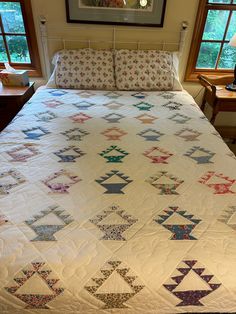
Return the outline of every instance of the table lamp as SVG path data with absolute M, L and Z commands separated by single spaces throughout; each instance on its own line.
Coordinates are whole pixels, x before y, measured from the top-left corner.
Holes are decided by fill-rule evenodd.
M 234 80 L 231 84 L 227 84 L 226 87 L 227 90 L 234 91 L 236 92 L 236 65 L 235 63 L 234 74 Z M 234 35 L 231 39 L 229 43 L 230 46 L 235 47 L 236 47 L 236 34 L 234 34 Z

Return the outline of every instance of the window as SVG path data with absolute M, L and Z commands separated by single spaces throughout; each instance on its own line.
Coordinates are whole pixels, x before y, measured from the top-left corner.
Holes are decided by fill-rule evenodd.
M 30 0 L 6 1 L 0 0 L 0 68 L 3 68 L 4 62 L 9 62 L 14 67 L 18 69 L 28 69 L 31 76 L 40 76 L 41 72 L 37 45 L 32 14 L 32 12 Z
M 186 80 L 196 80 L 198 75 L 201 73 L 206 74 L 228 74 L 232 73 L 236 62 L 236 48 L 229 46 L 228 44 L 231 38 L 236 32 L 236 0 L 200 0 L 193 38 L 186 73 Z

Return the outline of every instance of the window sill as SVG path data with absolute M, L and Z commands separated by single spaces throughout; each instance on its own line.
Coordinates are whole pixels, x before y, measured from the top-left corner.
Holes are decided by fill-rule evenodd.
M 184 82 L 198 82 L 198 76 L 201 74 L 205 76 L 211 77 L 212 79 L 221 77 L 225 78 L 226 82 L 225 84 L 230 83 L 233 81 L 234 77 L 233 71 L 231 70 L 220 70 L 216 71 L 212 70 L 213 71 L 209 70 L 210 71 L 196 71 L 190 74 L 186 74 L 185 79 L 184 77 Z
M 33 65 L 24 65 L 22 66 L 18 64 L 17 65 L 11 64 L 12 67 L 17 70 L 24 70 L 28 71 L 29 78 L 30 77 L 42 77 L 42 73 L 41 69 L 38 69 L 34 67 L 31 66 Z M 4 65 L 1 64 L 0 66 L 0 70 L 1 70 L 5 69 Z

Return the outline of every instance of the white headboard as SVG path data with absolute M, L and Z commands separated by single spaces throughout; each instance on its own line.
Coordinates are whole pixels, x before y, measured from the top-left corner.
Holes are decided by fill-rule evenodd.
M 131 45 L 133 49 L 153 49 L 164 50 L 179 51 L 180 55 L 182 54 L 184 48 L 186 35 L 188 30 L 188 23 L 184 21 L 181 25 L 179 32 L 175 32 L 178 39 L 175 41 L 168 41 L 162 40 L 149 42 L 147 41 L 133 40 L 135 41 L 129 41 L 117 39 L 119 33 L 123 32 L 127 32 L 127 28 L 115 27 L 107 27 L 111 34 L 112 40 L 95 39 L 85 38 L 87 39 L 61 37 L 59 36 L 48 36 L 47 24 L 47 20 L 44 16 L 40 16 L 39 18 L 41 37 L 41 41 L 43 50 L 43 54 L 45 67 L 45 72 L 48 80 L 51 74 L 51 60 L 55 52 L 55 47 L 57 47 L 56 50 L 66 49 L 93 48 L 97 49 L 103 47 L 115 49 L 125 48 L 129 49 Z M 128 30 L 137 32 L 140 28 L 137 27 L 133 29 L 129 27 Z M 89 27 L 89 31 L 97 30 L 96 26 Z M 54 42 L 54 49 L 50 49 L 50 45 Z M 153 29 L 145 29 L 145 32 L 152 31 L 153 33 Z M 86 29 L 87 31 L 88 27 L 87 25 Z

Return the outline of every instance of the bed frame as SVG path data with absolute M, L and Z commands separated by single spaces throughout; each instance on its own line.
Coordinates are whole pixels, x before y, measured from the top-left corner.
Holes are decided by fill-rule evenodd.
M 123 41 L 117 40 L 117 32 L 123 30 L 122 28 L 110 27 L 109 28 L 112 32 L 112 40 L 94 40 L 86 39 L 68 38 L 54 37 L 48 36 L 47 24 L 47 20 L 44 16 L 40 16 L 39 21 L 40 30 L 41 36 L 41 42 L 43 50 L 43 55 L 45 67 L 45 75 L 48 80 L 52 71 L 50 59 L 51 61 L 52 57 L 49 51 L 49 43 L 54 42 L 60 42 L 61 49 L 73 49 L 69 45 L 69 43 L 77 43 L 79 49 L 79 46 L 83 45 L 83 47 L 91 48 L 95 45 L 104 44 L 113 49 L 115 49 L 120 45 L 126 47 L 132 45 L 138 50 L 143 48 L 144 44 L 146 48 L 146 46 L 155 47 L 154 49 L 163 50 L 170 50 L 179 51 L 180 57 L 182 53 L 185 45 L 185 41 L 188 29 L 188 22 L 184 21 L 181 23 L 181 27 L 180 32 L 177 32 L 179 40 L 175 42 L 169 41 L 166 42 L 162 40 L 162 41 L 151 42 L 143 41 Z M 90 29 L 98 30 L 93 26 L 88 28 Z M 154 31 L 149 29 L 145 31 Z M 172 49 L 168 49 L 167 47 L 172 47 Z M 138 26 L 135 30 L 139 29 Z M 127 31 L 127 28 L 123 29 Z

